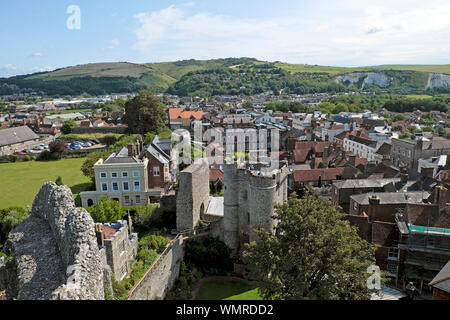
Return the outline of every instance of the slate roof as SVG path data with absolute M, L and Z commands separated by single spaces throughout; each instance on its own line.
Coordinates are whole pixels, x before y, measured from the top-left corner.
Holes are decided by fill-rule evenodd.
M 7 129 L 0 130 L 0 146 L 5 146 L 24 142 L 32 140 L 39 139 L 39 136 L 34 133 L 28 126 L 23 126 L 19 127 L 15 127 Z
M 337 188 L 345 189 L 352 188 L 378 188 L 383 187 L 388 184 L 391 183 L 395 183 L 401 180 L 399 179 L 348 179 L 350 180 L 341 181 L 337 181 L 333 183 Z
M 450 293 L 450 259 L 446 264 L 440 271 L 432 280 L 429 284 L 435 288 L 439 289 L 448 293 Z
M 374 195 L 380 197 L 380 204 L 401 204 L 422 202 L 423 199 L 427 199 L 431 194 L 425 191 L 426 192 L 389 192 L 369 193 L 354 195 L 349 197 L 358 203 L 358 204 L 363 205 L 369 205 L 369 196 Z
M 142 162 L 136 157 L 129 157 L 128 154 L 128 149 L 129 148 L 125 147 L 117 154 L 114 153 L 110 155 L 106 161 L 104 161 L 104 164 L 110 164 L 129 163 L 138 163 Z

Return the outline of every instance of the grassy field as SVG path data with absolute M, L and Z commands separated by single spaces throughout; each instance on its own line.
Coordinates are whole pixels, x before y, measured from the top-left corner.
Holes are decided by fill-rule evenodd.
M 281 63 L 277 63 L 274 65 L 292 73 L 310 73 L 321 72 L 328 73 L 332 75 L 335 75 L 344 73 L 364 71 L 369 71 L 372 69 L 369 67 L 358 67 L 350 68 L 344 67 L 322 66 L 316 65 L 294 64 Z
M 27 79 L 59 80 L 68 80 L 74 77 L 81 77 L 85 76 L 100 77 L 114 76 L 112 77 L 129 76 L 135 78 L 139 78 L 143 74 L 150 71 L 145 65 L 121 62 L 115 63 L 95 63 L 87 64 L 64 68 L 51 72 L 31 76 Z
M 450 74 L 450 65 L 379 65 L 381 66 L 377 66 L 371 67 L 376 69 L 393 70 L 406 70 L 423 72 L 442 73 L 446 74 Z
M 228 281 L 220 280 L 216 280 L 207 282 L 200 287 L 196 300 L 262 300 L 258 293 L 256 288 L 248 284 L 230 280 Z
M 124 134 L 106 133 L 91 133 L 79 134 L 75 134 L 71 133 L 73 134 L 64 134 L 58 137 L 61 139 L 80 140 L 86 140 L 95 138 L 96 139 L 100 139 L 105 137 L 106 136 L 112 136 L 116 137 L 117 140 L 121 138 Z
M 78 193 L 88 188 L 90 184 L 89 179 L 82 174 L 80 168 L 85 159 L 79 158 L 77 159 L 65 159 L 57 161 L 45 162 L 39 162 L 35 161 L 23 162 L 0 164 L 0 208 L 15 206 L 26 207 L 26 205 L 31 205 L 41 186 L 46 182 L 51 181 L 55 181 L 58 176 L 62 177 L 63 183 L 69 186 L 76 197 Z

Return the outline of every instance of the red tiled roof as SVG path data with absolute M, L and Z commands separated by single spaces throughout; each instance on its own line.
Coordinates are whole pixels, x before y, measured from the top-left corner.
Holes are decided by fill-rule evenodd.
M 301 150 L 295 150 L 294 153 L 294 159 L 295 163 L 304 163 L 306 160 L 310 151 L 309 149 L 303 149 Z
M 187 119 L 193 117 L 194 119 L 199 120 L 203 117 L 203 111 L 186 111 L 182 108 L 169 108 L 169 119 L 171 120 L 180 119 L 178 118 Z
M 345 129 L 345 126 L 342 124 L 333 124 L 330 129 L 331 130 L 338 130 Z
M 117 230 L 109 227 L 107 226 L 102 225 L 102 232 L 103 230 L 104 239 L 109 239 L 113 237 L 116 234 Z
M 295 170 L 293 173 L 295 183 L 296 182 L 303 182 L 318 181 L 320 176 L 322 181 L 328 181 L 335 180 L 338 175 L 342 175 L 344 168 L 324 168 L 322 169 L 300 170 Z
M 414 225 L 423 226 L 443 228 L 450 228 L 450 207 L 447 203 L 445 210 L 439 214 L 439 207 L 437 204 L 417 203 L 408 203 L 405 208 L 405 212 L 408 222 Z
M 210 181 L 223 180 L 223 175 L 224 175 L 222 170 L 220 169 L 210 169 L 209 178 Z
M 396 223 L 392 223 L 380 221 L 374 221 L 372 224 L 372 242 L 373 244 L 377 244 L 385 246 L 387 246 L 391 245 L 396 237 L 395 235 L 396 229 Z
M 330 146 L 330 142 L 328 141 L 324 141 L 326 142 L 315 142 L 314 149 L 313 149 L 315 153 L 321 153 L 323 152 L 325 147 L 329 147 Z

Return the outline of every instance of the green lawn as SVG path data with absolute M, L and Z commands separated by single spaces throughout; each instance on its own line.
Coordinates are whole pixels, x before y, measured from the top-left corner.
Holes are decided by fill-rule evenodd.
M 257 288 L 248 284 L 243 283 L 231 280 L 215 280 L 213 281 L 209 281 L 202 285 L 199 290 L 196 300 L 262 300 L 257 291 Z
M 90 180 L 82 174 L 80 168 L 85 159 L 79 158 L 77 159 L 65 159 L 57 161 L 44 162 L 32 161 L 27 162 L 5 163 L 0 164 L 0 208 L 15 206 L 25 207 L 31 205 L 41 186 L 46 182 L 51 181 L 55 181 L 58 176 L 62 177 L 63 183 L 67 185 L 71 188 L 75 198 L 79 192 L 87 189 L 90 185 Z

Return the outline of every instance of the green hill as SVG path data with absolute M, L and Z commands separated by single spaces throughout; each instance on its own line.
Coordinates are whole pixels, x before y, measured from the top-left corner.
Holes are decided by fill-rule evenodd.
M 185 60 L 173 62 L 151 63 L 140 64 L 124 62 L 110 63 L 95 63 L 63 68 L 53 71 L 0 79 L 0 90 L 3 84 L 14 84 L 20 87 L 43 91 L 50 95 L 77 95 L 85 93 L 96 95 L 124 92 L 135 92 L 145 88 L 154 92 L 168 92 L 180 95 L 196 95 L 205 96 L 217 94 L 253 94 L 267 91 L 295 93 L 336 92 L 350 90 L 400 90 L 425 91 L 430 73 L 446 74 L 450 74 L 450 65 L 387 65 L 350 68 L 260 61 L 252 58 L 227 58 L 225 59 L 199 60 Z M 441 92 L 450 91 L 444 78 Z M 382 85 L 383 81 L 388 85 Z

